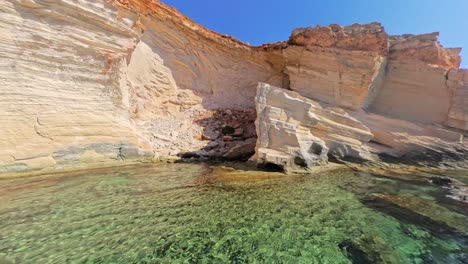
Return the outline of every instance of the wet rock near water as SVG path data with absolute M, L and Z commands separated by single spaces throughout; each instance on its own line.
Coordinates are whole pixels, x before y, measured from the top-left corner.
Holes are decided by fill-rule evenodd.
M 464 185 L 456 185 L 458 186 L 454 186 L 451 190 L 451 194 L 447 196 L 460 202 L 464 203 L 468 206 L 468 187 Z M 466 208 L 468 211 L 468 207 Z
M 449 189 L 449 195 L 447 195 L 447 197 L 458 201 L 463 203 L 467 203 L 468 205 L 468 186 L 467 186 L 461 182 L 446 176 L 435 176 L 430 179 L 430 183 Z
M 453 184 L 453 182 L 451 178 L 444 176 L 436 176 L 431 178 L 430 182 L 436 185 L 443 186 L 449 186 Z
M 353 262 L 351 263 L 362 264 L 368 264 L 375 263 L 376 260 L 372 259 L 371 260 L 371 256 L 367 255 L 360 247 L 351 241 L 344 241 L 339 244 L 340 249 L 344 252 L 343 253 Z M 377 260 L 381 261 L 380 259 Z

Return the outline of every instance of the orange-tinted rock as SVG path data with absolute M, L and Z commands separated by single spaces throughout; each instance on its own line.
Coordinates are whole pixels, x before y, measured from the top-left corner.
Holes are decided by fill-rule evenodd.
M 289 40 L 290 45 L 329 47 L 334 47 L 347 50 L 356 50 L 377 52 L 382 55 L 386 55 L 388 52 L 388 36 L 383 27 L 378 23 L 373 23 L 364 25 L 356 24 L 346 27 L 342 27 L 336 24 L 324 27 L 318 26 L 314 28 L 302 28 L 294 30 Z
M 180 13 L 174 8 L 168 6 L 158 0 L 113 0 L 116 6 L 125 8 L 139 14 L 170 21 L 188 28 L 205 38 L 213 41 L 220 42 L 226 45 L 231 45 L 248 47 L 250 46 L 230 36 L 220 34 L 216 32 L 209 30 L 193 21 L 193 20 Z M 143 25 L 138 23 L 143 30 L 147 28 Z
M 410 35 L 394 36 L 390 37 L 390 58 L 396 60 L 419 60 L 426 63 L 446 69 L 459 69 L 461 62 L 461 58 L 459 54 L 461 50 L 457 48 L 453 49 L 444 49 L 438 40 L 439 36 L 438 32 L 420 35 Z

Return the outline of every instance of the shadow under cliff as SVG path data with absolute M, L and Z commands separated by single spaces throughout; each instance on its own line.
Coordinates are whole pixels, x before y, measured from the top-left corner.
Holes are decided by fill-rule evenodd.
M 184 159 L 190 159 L 192 158 L 201 160 L 224 161 L 231 161 L 235 160 L 246 161 L 255 153 L 256 135 L 256 131 L 255 124 L 256 114 L 254 110 L 217 109 L 204 112 L 194 120 L 194 123 L 204 129 L 197 139 L 207 143 L 202 149 L 179 154 Z

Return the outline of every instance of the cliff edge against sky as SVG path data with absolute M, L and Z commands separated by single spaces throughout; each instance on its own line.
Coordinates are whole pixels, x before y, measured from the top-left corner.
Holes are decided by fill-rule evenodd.
M 261 164 L 275 164 L 292 171 L 326 163 L 329 158 L 353 162 L 369 161 L 418 162 L 436 165 L 466 165 L 468 151 L 468 71 L 460 68 L 460 49 L 446 49 L 438 41 L 438 34 L 389 36 L 379 23 L 344 27 L 337 25 L 293 30 L 288 41 L 253 47 L 203 28 L 174 10 L 157 1 L 129 0 L 89 0 L 73 1 L 7 0 L 0 3 L 0 147 L 0 173 L 4 174 L 40 170 L 56 170 L 93 167 L 180 157 L 243 159 L 255 154 L 252 159 Z

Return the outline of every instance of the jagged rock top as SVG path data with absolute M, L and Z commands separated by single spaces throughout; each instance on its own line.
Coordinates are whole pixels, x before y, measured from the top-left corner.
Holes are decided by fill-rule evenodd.
M 208 39 L 230 47 L 249 49 L 257 51 L 264 51 L 281 50 L 291 46 L 334 48 L 346 50 L 376 52 L 383 56 L 388 56 L 392 59 L 410 59 L 419 60 L 429 64 L 447 69 L 458 69 L 461 63 L 460 48 L 450 49 L 444 48 L 438 41 L 439 32 L 421 35 L 413 35 L 389 36 L 382 25 L 376 22 L 368 24 L 355 24 L 345 27 L 335 24 L 330 25 L 304 28 L 299 28 L 293 31 L 288 41 L 262 45 L 258 47 L 253 47 L 232 37 L 209 30 L 183 15 L 173 8 L 169 7 L 157 0 L 114 0 L 114 4 L 146 16 L 156 15 L 160 18 L 182 25 Z M 144 25 L 138 20 L 133 26 L 145 29 Z
M 230 46 L 245 48 L 249 48 L 251 46 L 227 35 L 222 35 L 216 32 L 210 30 L 196 23 L 196 22 L 180 13 L 174 8 L 168 6 L 158 0 L 114 0 L 114 4 L 119 7 L 125 8 L 143 15 L 147 15 L 150 16 L 154 14 L 161 19 L 171 20 L 177 24 L 181 24 L 193 31 L 208 39 Z M 146 29 L 139 19 L 135 25 L 143 30 Z
M 328 26 L 321 26 L 305 28 L 300 28 L 293 31 L 288 43 L 293 45 L 306 46 L 334 47 L 349 50 L 357 50 L 378 52 L 383 55 L 388 54 L 388 36 L 384 29 L 379 22 L 364 25 L 356 24 L 346 27 L 335 24 Z
M 427 63 L 449 69 L 459 69 L 461 62 L 461 58 L 460 56 L 461 48 L 446 49 L 439 42 L 439 33 L 437 32 L 419 35 L 411 35 L 407 34 L 399 36 L 390 36 L 390 59 L 414 59 L 423 61 Z

